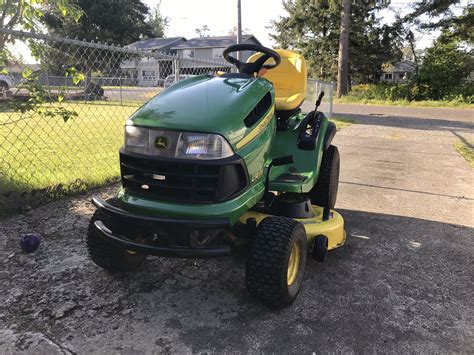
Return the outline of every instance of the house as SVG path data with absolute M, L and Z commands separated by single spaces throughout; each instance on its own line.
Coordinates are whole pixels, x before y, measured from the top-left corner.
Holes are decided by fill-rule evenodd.
M 215 60 L 223 59 L 223 51 L 228 47 L 237 43 L 237 39 L 236 36 L 221 36 L 219 37 L 199 37 L 183 42 L 176 46 L 172 47 L 172 49 L 177 51 L 178 57 L 186 59 L 192 59 Z M 256 44 L 261 45 L 254 35 L 242 35 L 242 43 L 247 44 Z M 251 50 L 246 52 L 242 52 L 242 60 L 246 61 L 252 54 Z
M 153 56 L 143 56 L 139 58 L 123 61 L 121 64 L 121 68 L 130 81 L 125 85 L 156 86 L 168 76 L 174 74 L 174 69 L 172 60 L 168 58 L 159 59 L 156 55 Z M 152 53 L 161 53 L 165 54 L 176 55 L 176 51 L 171 48 L 187 40 L 183 37 L 171 37 L 169 38 L 153 38 L 135 42 L 124 47 L 127 49 L 142 51 Z
M 232 66 L 223 60 L 223 50 L 229 46 L 237 43 L 237 36 L 220 36 L 218 37 L 200 37 L 187 40 L 183 37 L 161 38 L 149 39 L 133 43 L 125 47 L 125 48 L 147 52 L 169 54 L 176 57 L 179 62 L 179 74 L 204 74 L 219 71 L 230 71 Z M 158 86 L 167 76 L 176 74 L 176 67 L 172 57 L 159 58 L 155 55 L 147 56 L 145 55 L 137 59 L 125 61 L 120 65 L 122 69 L 130 79 L 129 85 L 150 86 Z M 242 43 L 261 44 L 254 35 L 244 35 L 242 39 Z M 245 61 L 253 54 L 252 51 L 242 52 L 242 60 Z
M 412 62 L 408 60 L 404 60 L 393 65 L 387 65 L 383 70 L 380 80 L 382 82 L 399 83 L 403 83 L 407 81 L 411 77 L 415 71 L 416 65 Z
M 215 37 L 197 37 L 181 43 L 171 48 L 177 51 L 177 54 L 180 59 L 180 74 L 202 74 L 206 72 L 225 71 L 230 71 L 232 66 L 224 60 L 223 53 L 226 48 L 237 43 L 237 36 L 219 36 Z M 247 44 L 262 44 L 252 35 L 242 35 L 242 43 Z M 253 53 L 252 51 L 241 52 L 241 60 L 246 61 Z M 216 65 L 216 61 L 222 63 L 222 65 Z
M 158 52 L 170 54 L 176 54 L 176 50 L 172 50 L 172 48 L 186 41 L 186 38 L 182 37 L 172 37 L 168 38 L 152 38 L 135 42 L 129 45 L 125 46 L 125 48 L 135 50 L 141 50 L 153 52 Z

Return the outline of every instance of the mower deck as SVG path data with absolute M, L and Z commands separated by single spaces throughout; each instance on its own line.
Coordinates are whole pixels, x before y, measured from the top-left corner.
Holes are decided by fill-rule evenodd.
M 323 219 L 323 208 L 315 205 L 312 205 L 314 216 L 309 218 L 301 219 L 294 219 L 296 220 L 304 225 L 309 245 L 313 243 L 317 235 L 325 235 L 328 239 L 328 250 L 332 250 L 341 246 L 345 243 L 346 235 L 344 228 L 344 221 L 342 216 L 337 211 L 333 210 L 330 211 L 329 217 L 325 222 Z M 251 211 L 249 211 L 240 218 L 240 223 L 245 223 L 250 218 L 255 218 L 258 225 L 264 219 L 272 215 Z

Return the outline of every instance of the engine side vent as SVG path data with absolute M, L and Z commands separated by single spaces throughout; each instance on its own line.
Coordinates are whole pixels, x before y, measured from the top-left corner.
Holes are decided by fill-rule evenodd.
M 261 119 L 266 112 L 270 109 L 272 102 L 271 92 L 267 92 L 267 93 L 247 116 L 244 120 L 244 124 L 245 124 L 247 128 L 252 126 Z

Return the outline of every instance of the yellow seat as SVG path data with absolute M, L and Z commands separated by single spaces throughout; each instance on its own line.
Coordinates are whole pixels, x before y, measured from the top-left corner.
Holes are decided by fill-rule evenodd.
M 275 90 L 276 104 L 276 110 L 283 111 L 291 111 L 297 109 L 305 99 L 307 87 L 307 74 L 306 61 L 301 54 L 288 50 L 278 49 L 276 51 L 281 57 L 281 62 L 279 66 L 266 72 L 263 77 L 272 82 Z M 259 58 L 262 54 L 258 53 L 249 57 L 248 62 L 253 62 Z M 269 59 L 266 64 L 274 63 L 274 59 Z

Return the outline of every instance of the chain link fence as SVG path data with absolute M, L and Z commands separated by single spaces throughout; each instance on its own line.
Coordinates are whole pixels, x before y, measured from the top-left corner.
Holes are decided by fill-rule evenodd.
M 119 174 L 118 152 L 123 142 L 123 126 L 128 117 L 144 103 L 176 82 L 194 75 L 213 74 L 219 71 L 229 72 L 233 69 L 230 64 L 222 60 L 211 60 L 179 57 L 175 54 L 136 50 L 45 35 L 0 29 L 4 33 L 8 33 L 12 41 L 27 44 L 36 60 L 34 64 L 9 57 L 0 75 L 0 215 L 48 201 L 69 193 L 84 191 L 94 187 L 117 181 Z M 308 99 L 314 100 L 320 90 L 326 90 L 326 99 L 332 98 L 332 86 L 309 80 Z

